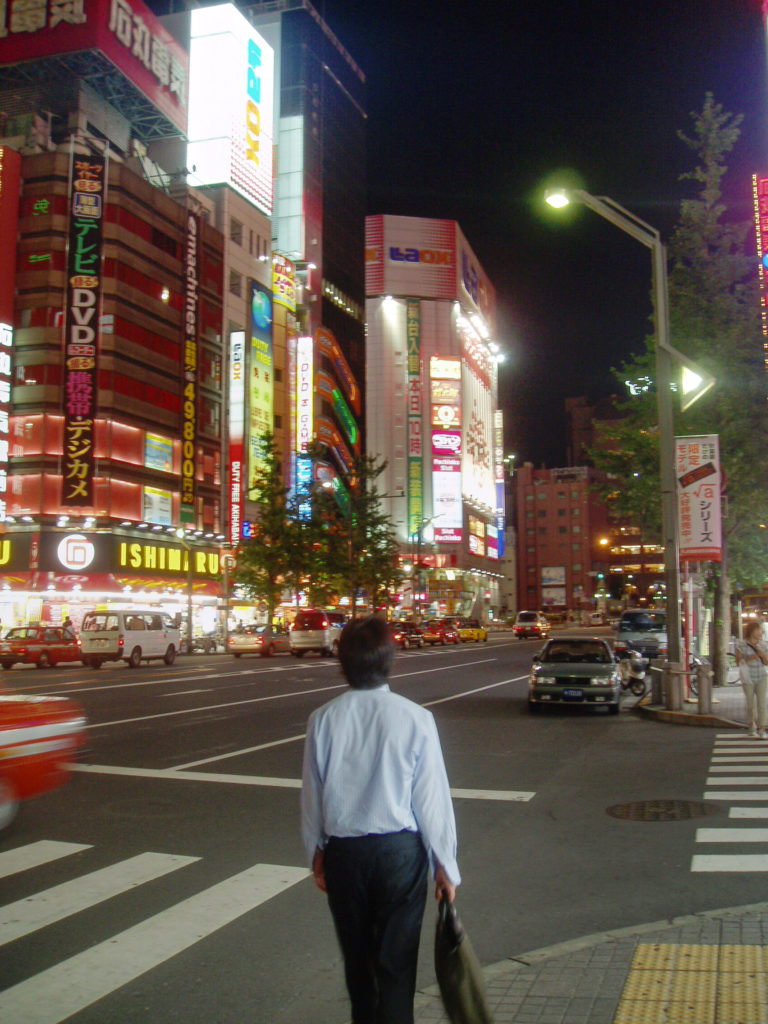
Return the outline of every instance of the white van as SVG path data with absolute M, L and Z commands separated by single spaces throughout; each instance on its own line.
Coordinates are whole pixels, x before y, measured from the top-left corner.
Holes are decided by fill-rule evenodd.
M 85 665 L 96 668 L 107 661 L 125 661 L 132 667 L 138 667 L 143 660 L 162 659 L 170 666 L 181 648 L 180 630 L 168 614 L 152 610 L 136 609 L 90 611 L 84 616 L 80 632 L 82 660 Z

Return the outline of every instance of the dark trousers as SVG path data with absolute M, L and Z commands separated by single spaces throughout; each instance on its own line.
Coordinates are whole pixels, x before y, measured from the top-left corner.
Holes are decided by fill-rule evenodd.
M 420 836 L 412 832 L 330 839 L 325 850 L 324 867 L 329 904 L 344 957 L 346 982 L 352 1005 L 353 1024 L 412 1024 L 419 940 L 426 899 L 427 858 Z

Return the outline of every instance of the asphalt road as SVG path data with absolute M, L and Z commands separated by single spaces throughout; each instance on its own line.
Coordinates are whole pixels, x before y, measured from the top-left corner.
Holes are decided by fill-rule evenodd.
M 173 667 L 17 669 L 2 674 L 6 685 L 23 692 L 64 693 L 80 701 L 88 714 L 90 747 L 71 785 L 27 804 L 16 830 L 0 844 L 0 1020 L 9 1024 L 212 1024 L 345 1024 L 349 1020 L 339 955 L 326 903 L 308 876 L 299 837 L 298 808 L 302 745 L 307 715 L 344 686 L 336 661 L 314 657 L 235 660 L 222 655 L 181 658 Z M 458 905 L 481 962 L 487 964 L 563 940 L 610 929 L 764 899 L 764 875 L 755 872 L 693 873 L 697 828 L 717 820 L 626 821 L 606 813 L 614 805 L 643 800 L 702 800 L 716 734 L 709 730 L 677 727 L 639 718 L 628 696 L 618 717 L 571 708 L 530 717 L 525 704 L 527 671 L 537 642 L 515 641 L 506 633 L 481 644 L 398 653 L 391 686 L 434 711 L 454 792 L 463 879 Z M 434 913 L 428 904 L 420 956 L 419 987 L 434 983 L 431 959 Z

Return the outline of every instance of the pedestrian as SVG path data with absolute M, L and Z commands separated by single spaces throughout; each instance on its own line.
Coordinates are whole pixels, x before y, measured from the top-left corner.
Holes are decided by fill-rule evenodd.
M 412 1024 L 419 940 L 426 900 L 428 865 L 435 879 L 435 897 L 453 902 L 460 878 L 456 857 L 456 827 L 445 766 L 432 712 L 389 690 L 388 679 L 395 651 L 386 622 L 376 615 L 349 621 L 339 637 L 339 662 L 350 689 L 311 713 L 305 741 L 302 792 L 302 836 L 317 887 L 326 893 L 343 955 L 354 1024 Z
M 750 736 L 758 736 L 762 739 L 768 738 L 766 731 L 766 688 L 768 681 L 766 670 L 768 663 L 768 648 L 762 638 L 762 626 L 760 621 L 752 620 L 746 626 L 743 640 L 735 640 L 735 656 L 745 697 Z

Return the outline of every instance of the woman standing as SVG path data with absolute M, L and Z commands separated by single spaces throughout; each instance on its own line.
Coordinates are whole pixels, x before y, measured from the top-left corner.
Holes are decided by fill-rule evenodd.
M 762 639 L 762 629 L 759 621 L 750 621 L 745 630 L 745 640 L 737 640 L 735 646 L 735 656 L 745 697 L 750 736 L 758 736 L 762 739 L 768 738 L 766 731 L 766 689 L 768 678 L 766 667 L 768 663 L 768 649 Z

